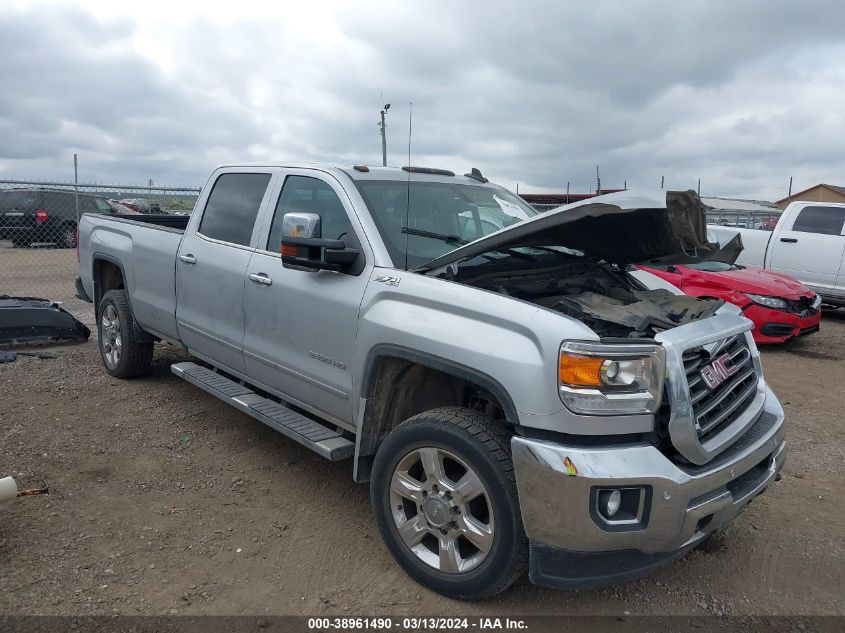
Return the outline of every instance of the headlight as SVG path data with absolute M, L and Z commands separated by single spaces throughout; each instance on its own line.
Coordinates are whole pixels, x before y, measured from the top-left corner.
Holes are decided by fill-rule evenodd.
M 656 412 L 661 403 L 665 362 L 663 348 L 657 345 L 637 344 L 606 344 L 582 342 L 564 342 L 561 346 L 559 360 L 559 390 L 562 401 L 574 413 L 596 415 L 652 414 Z
M 812 310 L 818 310 L 820 307 L 822 303 L 822 299 L 819 295 L 815 294 L 811 306 Z
M 749 299 L 755 303 L 775 309 L 787 309 L 787 302 L 784 300 L 779 298 L 766 296 L 747 293 L 744 293 Z

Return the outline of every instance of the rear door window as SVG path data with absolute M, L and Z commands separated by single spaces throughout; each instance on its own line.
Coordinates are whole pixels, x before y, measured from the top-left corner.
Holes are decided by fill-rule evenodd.
M 65 218 L 74 218 L 76 214 L 75 205 L 73 194 L 69 194 L 53 191 L 47 191 L 42 193 L 42 206 L 52 219 Z M 83 196 L 80 196 L 80 209 L 82 209 L 82 200 Z
M 818 206 L 809 206 L 801 209 L 793 224 L 792 230 L 798 232 L 802 232 L 832 235 L 842 235 L 845 224 L 845 208 L 840 207 Z
M 219 176 L 215 183 L 207 201 L 198 232 L 206 237 L 226 242 L 245 246 L 249 245 L 255 222 L 261 204 L 272 174 L 260 173 L 230 173 Z

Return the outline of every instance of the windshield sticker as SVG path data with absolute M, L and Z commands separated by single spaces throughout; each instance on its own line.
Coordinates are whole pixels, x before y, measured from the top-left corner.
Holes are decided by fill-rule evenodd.
M 525 218 L 525 212 L 516 204 L 501 198 L 494 194 L 493 193 L 493 198 L 504 213 L 521 220 Z

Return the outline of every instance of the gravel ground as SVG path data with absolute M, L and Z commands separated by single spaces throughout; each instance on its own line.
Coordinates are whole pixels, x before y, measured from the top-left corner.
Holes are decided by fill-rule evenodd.
M 330 463 L 170 374 L 169 364 L 187 358 L 170 346 L 158 345 L 152 376 L 130 382 L 113 379 L 102 370 L 94 335 L 87 344 L 51 348 L 59 356 L 51 361 L 23 357 L 0 368 L 0 475 L 13 474 L 22 486 L 36 485 L 42 476 L 50 482 L 51 495 L 13 500 L 0 509 L 0 614 L 251 614 L 497 614 L 845 615 L 842 510 L 845 494 L 843 442 L 845 393 L 836 386 L 845 353 L 845 310 L 825 313 L 822 332 L 799 342 L 763 351 L 767 378 L 782 399 L 788 415 L 789 456 L 782 477 L 715 541 L 647 578 L 610 589 L 578 592 L 536 588 L 525 580 L 492 602 L 469 604 L 447 600 L 416 585 L 394 564 L 377 534 L 370 511 L 367 487 L 351 482 L 351 462 Z M 54 293 L 88 325 L 94 324 L 90 305 Z

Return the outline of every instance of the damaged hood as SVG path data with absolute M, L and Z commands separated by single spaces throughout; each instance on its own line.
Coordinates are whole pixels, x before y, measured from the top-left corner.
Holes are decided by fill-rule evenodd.
M 624 267 L 631 264 L 681 264 L 702 261 L 734 262 L 742 248 L 739 234 L 723 246 L 707 241 L 706 207 L 694 191 L 626 191 L 600 196 L 564 206 L 516 224 L 456 249 L 425 264 L 418 270 L 431 270 L 487 252 L 522 247 L 541 247 L 560 246 L 581 251 L 594 258 Z

